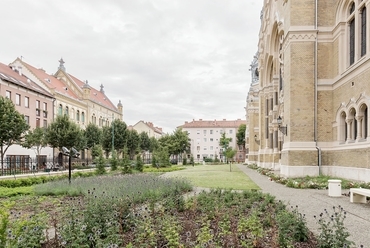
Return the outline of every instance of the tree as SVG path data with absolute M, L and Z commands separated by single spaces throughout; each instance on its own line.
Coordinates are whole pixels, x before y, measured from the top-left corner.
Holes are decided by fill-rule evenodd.
M 177 157 L 183 153 L 184 152 L 189 151 L 190 147 L 190 144 L 187 132 L 182 131 L 182 129 L 180 128 L 175 130 L 173 134 L 169 135 L 162 136 L 158 141 L 161 147 L 166 147 L 167 150 L 170 156 L 173 155 Z
M 0 135 L 1 157 L 1 164 L 2 176 L 4 171 L 3 159 L 6 152 L 11 145 L 21 143 L 22 139 L 24 138 L 24 134 L 28 131 L 30 127 L 26 122 L 24 116 L 17 111 L 13 103 L 10 99 L 0 96 Z
M 126 123 L 118 119 L 116 119 L 112 122 L 111 126 L 105 126 L 103 127 L 102 136 L 102 147 L 106 154 L 107 157 L 112 150 L 112 144 L 117 153 L 118 158 L 119 156 L 122 152 L 124 147 L 125 147 L 127 139 L 127 127 Z
M 67 115 L 60 116 L 56 118 L 54 122 L 51 123 L 47 129 L 46 136 L 47 142 L 53 147 L 62 150 L 62 147 L 66 147 L 67 149 L 71 150 L 72 147 L 79 150 L 83 149 L 85 144 L 85 139 L 82 131 L 78 125 L 70 121 Z
M 173 150 L 173 154 L 177 156 L 180 155 L 185 152 L 189 152 L 190 150 L 190 143 L 188 135 L 188 133 L 184 131 L 183 132 L 181 128 L 179 128 L 173 133 L 172 138 L 173 144 L 172 148 Z
M 86 140 L 86 148 L 90 149 L 97 145 L 101 143 L 102 131 L 98 126 L 92 123 L 89 123 L 84 131 L 84 135 Z
M 140 149 L 143 151 L 148 151 L 150 150 L 151 142 L 149 137 L 147 133 L 146 132 L 142 132 L 139 134 L 140 144 Z
M 25 137 L 24 141 L 20 144 L 24 147 L 29 149 L 34 148 L 36 155 L 40 155 L 41 153 L 42 148 L 46 147 L 48 144 L 48 142 L 46 136 L 46 130 L 45 128 L 37 127 L 36 128 L 26 134 Z
M 245 147 L 245 138 L 246 128 L 246 124 L 241 124 L 238 129 L 236 136 L 237 140 L 237 144 L 240 146 Z
M 105 164 L 106 161 L 105 160 L 103 156 L 102 150 L 100 150 L 99 154 L 95 160 L 96 166 L 95 172 L 97 175 L 101 175 L 106 173 Z
M 128 150 L 130 160 L 131 159 L 133 159 L 135 154 L 137 151 L 140 145 L 140 139 L 139 135 L 136 130 L 127 130 L 127 137 L 126 135 L 127 140 L 126 142 Z
M 220 139 L 219 144 L 222 148 L 223 150 L 223 154 L 226 158 L 226 152 L 229 147 L 229 143 L 231 142 L 232 138 L 227 138 L 225 132 L 223 132 Z
M 151 137 L 150 140 L 150 144 L 149 151 L 152 152 L 158 149 L 159 148 L 159 144 L 158 140 L 154 137 Z

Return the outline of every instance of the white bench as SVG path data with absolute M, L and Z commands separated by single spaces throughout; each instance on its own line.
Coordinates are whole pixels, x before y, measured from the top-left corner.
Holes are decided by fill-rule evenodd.
M 370 189 L 356 188 L 351 188 L 350 191 L 350 202 L 355 203 L 367 203 L 366 198 L 366 197 L 370 197 Z

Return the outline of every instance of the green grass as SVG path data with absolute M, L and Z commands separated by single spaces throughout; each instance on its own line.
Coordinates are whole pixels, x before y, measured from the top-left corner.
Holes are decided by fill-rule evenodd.
M 174 177 L 179 177 L 188 179 L 193 185 L 198 187 L 230 189 L 241 190 L 260 189 L 246 174 L 238 169 L 235 165 L 231 165 L 231 173 L 230 170 L 230 165 L 224 164 L 219 165 L 207 165 L 187 166 L 185 170 L 169 172 L 165 176 Z

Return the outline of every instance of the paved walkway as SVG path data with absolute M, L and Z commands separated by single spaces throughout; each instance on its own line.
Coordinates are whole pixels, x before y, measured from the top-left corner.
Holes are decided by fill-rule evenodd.
M 317 234 L 319 226 L 314 218 L 314 214 L 317 216 L 325 210 L 323 209 L 328 209 L 328 212 L 332 212 L 333 206 L 342 206 L 347 213 L 347 217 L 344 221 L 344 225 L 351 234 L 350 239 L 356 243 L 356 248 L 361 246 L 370 248 L 370 204 L 350 203 L 349 196 L 333 197 L 328 197 L 328 190 L 300 189 L 289 188 L 281 184 L 269 180 L 268 177 L 260 174 L 255 170 L 249 168 L 245 165 L 237 165 L 237 167 L 245 173 L 261 188 L 263 193 L 268 193 L 276 197 L 276 199 L 284 202 L 288 205 L 297 206 L 300 213 L 305 214 L 308 226 L 310 230 Z M 342 190 L 342 193 L 348 194 L 350 190 Z

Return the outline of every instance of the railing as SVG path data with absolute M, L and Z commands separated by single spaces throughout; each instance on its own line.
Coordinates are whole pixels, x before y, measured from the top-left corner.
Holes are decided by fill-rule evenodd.
M 41 157 L 37 158 L 33 158 L 24 156 L 13 156 L 4 158 L 3 163 L 0 162 L 0 174 L 1 176 L 21 174 L 25 174 L 42 172 L 59 171 L 68 169 L 69 162 L 68 160 L 69 158 L 65 156 L 61 157 L 49 158 Z M 90 168 L 87 164 L 92 163 L 92 160 L 72 158 L 72 168 L 78 168 L 80 169 L 85 167 Z

